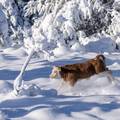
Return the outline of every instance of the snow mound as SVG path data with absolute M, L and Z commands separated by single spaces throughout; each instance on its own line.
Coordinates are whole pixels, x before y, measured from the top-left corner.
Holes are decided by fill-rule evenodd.
M 35 84 L 32 84 L 28 85 L 24 85 L 19 94 L 21 96 L 34 96 L 41 95 L 49 97 L 56 96 L 57 95 L 57 91 L 54 89 L 47 89 L 49 90 L 42 89 L 38 86 Z
M 69 49 L 64 46 L 60 45 L 60 46 L 54 49 L 53 52 L 56 57 L 59 57 L 64 55 L 65 54 L 69 54 L 70 53 L 70 49 Z
M 114 41 L 110 38 L 103 38 L 98 40 L 97 40 L 93 42 L 93 41 L 90 42 L 86 45 L 85 46 L 86 50 L 92 52 L 103 52 L 101 53 L 106 52 L 111 52 L 115 51 L 116 45 Z
M 55 118 L 55 116 L 51 109 L 47 108 L 42 108 L 44 109 L 33 110 L 35 111 L 31 112 L 22 119 L 26 118 L 24 119 L 38 120 L 54 120 Z
M 83 46 L 78 42 L 76 42 L 76 43 L 72 45 L 71 50 L 75 52 L 85 52 L 85 50 L 84 46 Z
M 33 96 L 39 95 L 41 90 L 40 89 L 37 85 L 33 84 L 29 84 L 31 85 L 24 85 L 22 90 L 21 90 L 19 95 Z
M 9 82 L 0 80 L 0 94 L 6 94 L 12 91 L 13 89 L 12 83 L 11 85 Z
M 23 57 L 27 55 L 23 47 L 18 48 L 12 47 L 4 49 L 3 53 L 4 52 L 6 54 L 11 54 Z

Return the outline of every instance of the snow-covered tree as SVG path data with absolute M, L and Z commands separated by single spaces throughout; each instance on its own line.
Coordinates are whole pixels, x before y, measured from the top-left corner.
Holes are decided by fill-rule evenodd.
M 16 1 L 17 0 L 1 0 L 0 3 L 2 4 L 3 8 L 4 9 L 2 9 L 5 14 L 7 20 L 8 26 L 8 36 L 10 40 L 11 46 L 13 43 L 18 44 L 22 44 L 23 37 L 21 36 L 23 36 L 22 33 L 23 21 L 21 16 L 20 13 L 19 7 Z
M 3 13 L 2 7 L 3 7 L 1 3 L 0 4 L 0 46 L 7 46 L 9 43 L 10 42 L 8 36 L 8 24 L 7 19 L 4 12 Z
M 35 46 L 39 46 L 38 43 L 39 43 L 41 47 L 41 44 L 45 44 L 45 41 L 50 43 L 45 47 L 49 47 L 51 46 L 51 50 L 55 48 L 56 47 L 58 42 L 65 46 L 70 48 L 77 42 L 79 42 L 79 33 L 82 32 L 84 33 L 84 37 L 82 39 L 89 37 L 95 34 L 102 33 L 108 34 L 115 33 L 115 31 L 119 32 L 119 31 L 118 27 L 115 27 L 116 20 L 118 24 L 119 22 L 118 15 L 119 17 L 119 5 L 120 1 L 118 0 L 1 0 L 0 2 L 1 2 L 3 6 L 2 10 L 5 14 L 7 19 L 8 25 L 8 35 L 10 38 L 11 43 L 13 46 L 13 43 L 22 45 L 24 44 L 26 48 L 29 48 L 29 42 L 31 45 L 31 42 L 35 44 Z M 111 30 L 115 28 L 117 29 L 115 30 Z M 44 42 L 41 43 L 40 41 L 44 41 Z
M 71 48 L 74 44 L 79 42 L 79 34 L 82 30 L 84 33 L 84 38 L 89 37 L 95 34 L 106 32 L 108 32 L 109 27 L 107 26 L 110 26 L 112 22 L 112 17 L 113 6 L 114 0 L 73 0 L 55 0 L 57 1 L 51 0 L 35 0 L 37 1 L 32 0 L 26 4 L 24 8 L 24 16 L 30 20 L 31 22 L 31 28 L 30 33 L 31 31 L 31 37 L 34 42 L 35 46 L 43 46 L 41 47 L 48 49 L 51 45 L 51 50 L 58 46 L 57 43 L 65 46 L 69 48 Z M 25 44 L 26 47 L 27 45 L 27 48 L 30 48 L 27 37 L 25 40 L 24 38 Z M 46 45 L 46 43 L 50 43 Z

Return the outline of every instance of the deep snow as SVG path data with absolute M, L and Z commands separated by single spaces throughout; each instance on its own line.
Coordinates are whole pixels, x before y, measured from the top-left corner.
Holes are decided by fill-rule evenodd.
M 97 54 L 93 52 L 81 53 L 75 53 L 69 54 L 60 58 L 56 58 L 55 60 L 50 62 L 44 59 L 32 58 L 23 78 L 24 80 L 24 86 L 19 95 L 15 96 L 13 93 L 13 83 L 19 72 L 26 57 L 27 57 L 25 53 L 22 48 L 16 50 L 11 48 L 9 48 L 0 52 L 0 110 L 0 119 L 3 120 L 57 120 L 109 120 L 119 120 L 120 104 L 119 105 L 120 97 L 120 92 L 119 94 L 120 88 L 120 74 L 119 70 L 120 68 L 120 64 L 119 60 L 120 58 L 120 54 L 118 53 L 105 54 L 106 58 L 107 66 L 111 69 L 116 80 L 114 84 L 109 81 L 106 76 L 101 77 L 99 76 L 94 76 L 87 80 L 79 81 L 72 89 L 66 84 L 58 90 L 60 83 L 60 79 L 56 79 L 52 80 L 49 77 L 50 71 L 51 73 L 52 66 L 57 65 L 69 64 L 72 63 L 81 62 L 87 59 L 92 58 Z
M 119 120 L 120 106 L 120 71 L 120 52 L 119 54 L 120 46 L 120 9 L 119 10 L 120 0 L 107 0 L 109 1 L 97 0 L 30 0 L 30 2 L 23 2 L 23 0 L 0 0 L 0 71 L 0 120 Z M 107 65 L 112 71 L 115 82 L 113 83 L 107 79 L 106 74 L 103 76 L 93 76 L 88 80 L 78 81 L 74 88 L 70 88 L 66 83 L 58 90 L 61 80 L 59 79 L 50 79 L 49 76 L 53 65 L 61 65 L 81 62 L 96 56 L 96 53 L 103 53 L 107 59 L 106 61 Z M 36 52 L 33 56 L 28 67 L 23 76 L 15 81 L 15 79 L 19 74 L 26 57 L 28 52 L 29 54 L 32 47 Z M 18 89 L 20 84 L 20 91 L 17 96 L 14 94 L 13 89 Z M 108 2 L 105 4 L 102 2 Z M 23 77 L 23 82 L 21 81 Z

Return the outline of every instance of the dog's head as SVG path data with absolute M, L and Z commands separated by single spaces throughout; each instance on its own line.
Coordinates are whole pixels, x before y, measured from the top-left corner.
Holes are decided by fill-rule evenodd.
M 55 78 L 59 76 L 59 72 L 61 71 L 61 67 L 55 66 L 54 66 L 50 75 L 50 78 Z
M 96 59 L 102 60 L 101 61 L 105 62 L 105 58 L 104 55 L 98 55 L 97 54 Z

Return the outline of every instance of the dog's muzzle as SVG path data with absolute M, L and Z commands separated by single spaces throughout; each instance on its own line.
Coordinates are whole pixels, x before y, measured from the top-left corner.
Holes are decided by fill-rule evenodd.
M 55 78 L 59 75 L 58 74 L 56 71 L 54 74 L 53 72 L 50 76 L 50 78 Z

